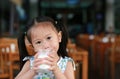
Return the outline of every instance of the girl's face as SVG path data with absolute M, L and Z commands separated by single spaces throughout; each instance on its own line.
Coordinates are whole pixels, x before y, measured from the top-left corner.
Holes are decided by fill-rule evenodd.
M 56 52 L 54 54 L 58 55 L 57 54 L 57 52 L 59 48 L 59 44 L 61 41 L 61 32 L 57 32 L 52 23 L 48 22 L 41 22 L 43 23 L 39 23 L 34 26 L 31 30 L 31 38 L 32 44 L 34 48 L 35 52 L 37 52 L 42 49 L 43 50 L 50 50 L 50 52 Z

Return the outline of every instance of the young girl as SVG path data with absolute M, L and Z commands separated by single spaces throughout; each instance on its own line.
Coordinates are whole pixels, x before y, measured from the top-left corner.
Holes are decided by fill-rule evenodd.
M 18 44 L 20 55 L 21 66 L 21 70 L 19 74 L 17 75 L 15 79 L 75 79 L 74 75 L 74 71 L 75 67 L 73 60 L 68 56 L 66 49 L 67 42 L 68 40 L 68 36 L 66 30 L 64 26 L 61 22 L 55 21 L 49 17 L 41 16 L 42 17 L 37 17 L 35 18 L 27 25 L 26 32 L 21 35 L 18 39 Z M 29 42 L 30 42 L 30 46 L 34 49 L 35 55 L 32 57 L 28 57 L 26 58 L 26 56 L 29 56 L 27 49 L 25 45 L 25 38 L 26 36 Z M 47 57 L 43 58 L 38 58 L 39 54 L 39 50 L 49 50 L 49 53 Z M 48 72 L 42 73 L 44 72 L 38 72 L 39 69 L 40 71 L 39 66 L 42 64 L 46 64 L 50 66 L 48 69 Z M 30 60 L 27 61 L 23 61 L 24 57 L 25 58 Z

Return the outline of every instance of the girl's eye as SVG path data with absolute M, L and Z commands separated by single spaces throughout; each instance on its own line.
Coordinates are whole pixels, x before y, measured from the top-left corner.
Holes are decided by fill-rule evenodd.
M 36 44 L 40 44 L 41 42 L 42 41 L 37 41 Z
M 51 39 L 51 37 L 47 37 L 47 39 Z

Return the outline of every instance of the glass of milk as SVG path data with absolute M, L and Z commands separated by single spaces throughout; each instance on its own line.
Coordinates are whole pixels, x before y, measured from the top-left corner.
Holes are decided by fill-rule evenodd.
M 38 53 L 39 53 L 38 58 L 43 58 L 48 57 L 48 55 L 50 51 L 51 50 L 39 50 Z M 39 67 L 39 72 L 43 72 L 47 71 L 50 67 L 49 65 L 45 64 L 41 64 Z

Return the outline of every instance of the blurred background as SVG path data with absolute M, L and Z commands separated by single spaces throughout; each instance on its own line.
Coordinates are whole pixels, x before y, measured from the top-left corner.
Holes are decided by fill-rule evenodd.
M 65 24 L 68 28 L 70 34 L 70 38 L 73 38 L 73 40 L 75 36 L 80 33 L 85 34 L 85 33 L 90 34 L 96 34 L 105 33 L 109 31 L 109 27 L 112 27 L 113 31 L 117 34 L 119 34 L 120 27 L 119 26 L 119 16 L 120 18 L 119 9 L 119 5 L 120 1 L 118 0 L 1 0 L 0 5 L 0 35 L 3 36 L 16 36 L 20 31 L 21 33 L 22 29 L 26 26 L 24 26 L 28 20 L 36 16 L 42 15 L 46 15 L 54 18 L 61 19 Z
M 119 36 L 120 32 L 120 22 L 119 24 L 120 18 L 120 0 L 1 0 L 0 3 L 0 36 L 2 40 L 3 37 L 16 38 L 17 38 L 18 34 L 24 31 L 25 25 L 29 20 L 37 16 L 44 15 L 49 16 L 55 19 L 59 19 L 64 23 L 68 30 L 69 35 L 70 43 L 74 43 L 76 46 L 86 50 L 88 53 L 88 78 L 86 79 L 110 79 L 111 77 L 110 67 L 107 67 L 109 66 L 108 62 L 107 62 L 107 66 L 106 63 L 104 63 L 110 59 L 106 59 L 108 58 L 108 54 L 104 53 L 104 55 L 100 55 L 101 57 L 95 53 L 92 52 L 94 51 L 98 52 L 106 52 L 105 48 L 110 46 L 108 46 L 104 47 L 105 42 L 106 40 L 103 41 L 101 49 L 100 51 L 100 48 L 99 46 L 98 49 L 94 48 L 100 45 L 100 43 L 94 43 L 99 37 L 101 39 L 107 36 L 111 37 L 112 36 Z M 120 65 L 117 65 L 116 77 L 112 79 L 120 79 Z M 81 39 L 81 35 L 89 36 L 87 40 L 83 39 L 84 41 L 84 43 Z M 97 37 L 94 41 L 94 42 L 90 42 L 95 38 L 95 36 Z M 93 56 L 98 58 L 96 59 L 91 59 L 94 57 Z M 97 46 L 94 47 L 92 46 L 93 44 Z M 100 60 L 102 64 L 97 63 L 99 62 Z M 103 46 L 103 51 L 101 51 L 102 50 L 102 48 Z M 92 36 L 90 35 L 94 35 L 94 38 L 93 36 Z M 105 58 L 102 60 L 100 59 Z M 101 66 L 102 68 L 102 69 L 100 68 Z M 80 75 L 79 72 L 78 75 Z M 89 39 L 89 44 L 88 42 Z M 96 61 L 93 60 L 98 60 Z M 96 64 L 96 69 L 95 67 Z

